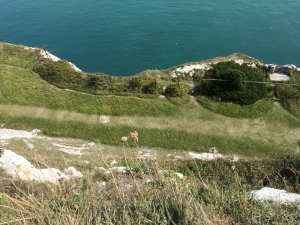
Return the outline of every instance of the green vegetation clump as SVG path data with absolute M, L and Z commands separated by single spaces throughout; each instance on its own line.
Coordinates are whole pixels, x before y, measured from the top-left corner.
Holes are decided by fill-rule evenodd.
M 275 96 L 280 99 L 284 101 L 287 100 L 298 100 L 300 96 L 299 88 L 294 86 L 284 85 L 277 85 L 276 88 Z
M 49 83 L 56 86 L 60 88 L 76 90 L 77 91 L 91 94 L 96 95 L 106 95 L 129 96 L 133 96 L 141 98 L 153 98 L 162 91 L 162 85 L 154 78 L 147 76 L 142 75 L 138 76 L 128 77 L 118 77 L 106 75 L 102 73 L 91 74 L 87 74 L 80 72 L 75 71 L 72 69 L 67 61 L 62 60 L 55 62 L 48 60 L 43 60 L 43 63 L 34 66 L 33 71 L 39 75 L 43 79 Z
M 187 87 L 184 85 L 173 83 L 168 86 L 167 86 L 165 91 L 166 95 L 174 98 L 177 97 L 177 98 L 181 98 L 186 95 L 187 95 L 188 91 Z
M 244 64 L 240 65 L 236 63 L 231 61 L 225 62 L 220 62 L 214 65 L 211 69 L 206 72 L 203 80 L 203 84 L 195 90 L 201 90 L 202 94 L 223 102 L 229 101 L 243 105 L 249 105 L 254 103 L 265 96 L 267 92 L 266 84 L 262 83 L 258 83 L 265 81 L 265 75 L 261 73 L 258 69 L 251 68 Z
M 153 79 L 155 80 L 151 81 L 147 84 L 143 86 L 143 93 L 150 94 L 160 94 L 162 91 L 162 87 L 157 81 L 157 79 Z

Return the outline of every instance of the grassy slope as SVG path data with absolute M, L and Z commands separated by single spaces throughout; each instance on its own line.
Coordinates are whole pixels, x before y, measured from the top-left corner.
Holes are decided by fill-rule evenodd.
M 296 150 L 298 141 L 300 120 L 292 116 L 276 104 L 268 113 L 253 119 L 239 119 L 227 117 L 212 113 L 201 106 L 192 98 L 186 105 L 180 106 L 173 105 L 164 98 L 148 99 L 139 99 L 134 97 L 108 96 L 96 96 L 63 90 L 50 85 L 41 79 L 32 71 L 34 56 L 33 51 L 29 51 L 19 46 L 0 44 L 0 100 L 2 104 L 0 110 L 0 120 L 6 123 L 6 127 L 29 129 L 38 128 L 48 135 L 81 138 L 89 140 L 99 139 L 104 143 L 120 145 L 120 138 L 136 129 L 140 134 L 140 145 L 147 146 L 155 146 L 180 150 L 191 150 L 205 152 L 212 146 L 217 146 L 222 153 L 232 153 L 250 156 L 267 156 L 277 153 Z M 108 124 L 102 124 L 99 115 L 110 115 L 112 121 Z M 29 64 L 27 70 L 23 69 Z
M 291 115 L 278 104 L 271 105 L 269 111 L 257 117 L 240 119 L 228 117 L 213 113 L 202 106 L 192 96 L 186 105 L 180 106 L 171 105 L 166 99 L 145 100 L 129 97 L 98 97 L 61 90 L 46 83 L 29 69 L 25 71 L 24 66 L 32 60 L 33 55 L 19 47 L 10 45 L 0 56 L 0 123 L 6 123 L 5 128 L 26 129 L 40 128 L 44 133 L 56 136 L 64 136 L 82 138 L 89 140 L 100 139 L 102 143 L 116 144 L 116 146 L 98 145 L 90 147 L 83 156 L 69 155 L 54 148 L 53 143 L 57 142 L 72 146 L 82 146 L 82 140 L 60 139 L 39 138 L 28 140 L 16 139 L 10 141 L 8 148 L 29 159 L 35 166 L 63 168 L 73 165 L 84 174 L 84 179 L 60 183 L 60 185 L 38 184 L 30 182 L 12 181 L 4 171 L 0 170 L 0 224 L 153 224 L 297 224 L 299 220 L 299 206 L 255 202 L 245 197 L 245 192 L 268 185 L 274 188 L 284 189 L 290 192 L 299 193 L 299 156 L 291 155 L 282 157 L 280 153 L 292 153 L 298 146 L 300 134 L 300 120 Z M 204 161 L 198 160 L 181 160 L 177 161 L 165 160 L 168 153 L 175 155 L 188 155 L 181 150 L 207 151 L 210 146 L 217 146 L 221 152 L 260 157 L 256 160 L 242 159 L 235 163 L 225 160 Z M 102 166 L 106 168 L 113 159 L 119 160 L 117 165 L 135 168 L 135 172 L 129 175 L 107 176 L 94 168 Z M 134 160 L 133 152 L 138 150 L 146 152 L 148 148 L 141 145 L 166 147 L 170 149 L 155 148 L 158 154 L 158 162 Z M 139 131 L 139 146 L 130 147 L 120 144 L 120 137 L 134 130 Z M 110 106 L 125 108 L 116 115 L 102 106 L 106 103 Z M 110 123 L 102 124 L 99 115 L 105 112 L 111 115 Z M 162 108 L 151 112 L 139 107 L 161 104 Z M 185 177 L 182 181 L 177 178 L 173 171 L 182 173 Z M 141 185 L 143 179 L 151 178 L 155 181 Z M 95 101 L 98 106 L 101 110 L 92 107 Z M 136 104 L 141 104 L 134 110 L 130 109 Z M 99 186 L 103 181 L 107 182 L 105 186 Z M 34 145 L 34 149 L 29 149 L 29 144 Z M 170 171 L 165 173 L 157 172 L 160 170 Z M 93 102 L 86 103 L 92 96 Z M 262 158 L 274 155 L 267 160 Z M 4 48 L 0 43 L 0 52 Z M 127 103 L 129 107 L 119 103 Z M 100 154 L 100 148 L 105 157 Z

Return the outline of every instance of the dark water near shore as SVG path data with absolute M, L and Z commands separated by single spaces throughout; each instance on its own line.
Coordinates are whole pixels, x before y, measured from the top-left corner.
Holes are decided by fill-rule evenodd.
M 168 1 L 146 0 L 91 0 L 81 1 L 51 0 L 37 1 L 13 0 L 15 1 L 0 0 L 0 42 L 7 42 L 35 47 L 40 47 L 47 45 L 47 50 L 53 50 L 54 55 L 72 62 L 83 71 L 90 72 L 100 71 L 112 75 L 133 75 L 147 69 L 164 69 L 187 62 L 193 62 L 219 56 L 224 56 L 237 52 L 246 54 L 259 59 L 266 63 L 294 64 L 300 68 L 300 0 L 284 0 L 265 1 L 257 0 L 248 1 L 218 0 L 203 1 L 174 0 Z

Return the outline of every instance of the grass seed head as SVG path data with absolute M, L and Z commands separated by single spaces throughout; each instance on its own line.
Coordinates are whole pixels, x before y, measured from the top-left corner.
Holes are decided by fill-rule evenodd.
M 215 147 L 211 147 L 209 150 L 210 152 L 214 154 L 218 154 L 218 149 Z
M 120 139 L 124 142 L 126 142 L 128 139 L 128 137 L 124 136 Z

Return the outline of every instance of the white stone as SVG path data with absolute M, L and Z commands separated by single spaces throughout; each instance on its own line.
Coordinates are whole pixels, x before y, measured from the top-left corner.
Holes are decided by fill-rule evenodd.
M 293 203 L 300 204 L 300 194 L 288 193 L 284 190 L 281 190 L 268 187 L 264 187 L 259 190 L 254 190 L 246 193 L 247 197 L 252 198 L 258 200 L 262 202 L 268 200 L 274 201 L 280 203 Z
M 61 59 L 59 58 L 47 51 L 43 50 L 41 50 L 40 53 L 44 58 L 49 59 L 53 61 L 58 61 Z
M 241 59 L 237 59 L 236 61 L 235 59 L 235 63 L 236 63 L 240 65 L 241 65 L 245 63 L 245 61 Z
M 103 167 L 96 167 L 93 169 L 101 171 L 105 171 L 107 170 Z
M 126 173 L 126 169 L 128 168 L 125 167 L 111 167 L 113 168 L 108 168 L 110 169 L 106 170 L 105 174 L 110 175 L 108 174 L 115 173 Z
M 202 153 L 198 154 L 198 153 L 189 152 L 189 156 L 193 158 L 204 160 L 211 160 L 219 158 L 223 158 L 223 155 L 221 154 L 206 153 Z
M 187 65 L 181 68 L 177 68 L 176 71 L 177 72 L 184 73 L 188 73 L 196 69 L 206 70 L 212 68 L 209 65 L 205 64 L 194 64 L 192 65 Z M 174 71 L 173 74 L 175 74 Z
M 26 173 L 30 172 L 34 167 L 23 157 L 9 150 L 5 150 L 4 148 L 4 152 L 0 158 L 0 167 L 2 167 L 8 174 L 14 178 L 17 178 L 18 176 L 18 172 L 23 170 Z
M 118 161 L 114 160 L 110 163 L 111 166 L 117 164 L 117 162 Z
M 37 169 L 29 162 L 23 157 L 9 150 L 4 149 L 4 152 L 0 158 L 0 166 L 11 176 L 15 179 L 20 179 L 26 181 L 34 181 L 39 183 L 44 182 L 56 183 L 61 180 L 66 180 L 72 177 L 82 177 L 82 174 L 73 167 L 69 167 L 66 171 L 68 172 L 68 175 L 63 173 L 59 170 L 55 168 Z
M 69 167 L 64 170 L 65 174 L 69 175 L 76 178 L 82 178 L 83 176 L 83 174 L 77 170 L 75 170 L 77 169 L 73 167 Z
M 20 179 L 23 180 L 30 181 L 34 181 L 38 183 L 42 183 L 46 182 L 55 183 L 61 180 L 68 180 L 69 178 L 69 176 L 63 173 L 59 170 L 55 168 L 40 169 L 34 168 L 30 171 L 31 172 L 26 173 L 22 171 L 21 170 L 18 174 Z
M 176 172 L 174 173 L 181 179 L 185 178 L 184 177 L 184 175 L 180 173 Z
M 283 73 L 272 73 L 274 74 L 270 74 L 270 80 L 275 81 L 286 81 L 290 79 L 291 78 L 287 75 Z

